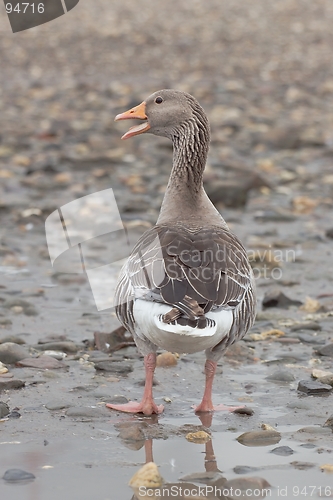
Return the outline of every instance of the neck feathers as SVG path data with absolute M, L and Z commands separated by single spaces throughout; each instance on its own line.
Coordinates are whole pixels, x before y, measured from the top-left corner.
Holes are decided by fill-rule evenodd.
M 175 131 L 172 137 L 173 147 L 173 167 L 170 180 L 175 184 L 184 183 L 194 191 L 199 191 L 202 186 L 202 179 L 208 153 L 210 138 L 210 130 L 208 120 L 203 110 L 195 100 L 192 104 L 193 112 L 193 117 L 180 125 Z

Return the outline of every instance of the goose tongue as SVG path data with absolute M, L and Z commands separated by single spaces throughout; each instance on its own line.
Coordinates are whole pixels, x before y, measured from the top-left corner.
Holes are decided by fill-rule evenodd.
M 150 129 L 150 126 L 145 112 L 146 108 L 146 103 L 142 102 L 141 104 L 123 113 L 119 114 L 115 117 L 115 121 L 130 119 L 137 119 L 144 120 L 144 122 L 134 126 L 129 129 L 120 139 L 127 139 L 134 136 L 142 133 Z

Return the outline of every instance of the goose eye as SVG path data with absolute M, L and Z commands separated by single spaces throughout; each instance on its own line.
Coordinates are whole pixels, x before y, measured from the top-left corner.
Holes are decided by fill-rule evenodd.
M 163 98 L 159 96 L 155 99 L 155 103 L 159 104 L 163 102 Z

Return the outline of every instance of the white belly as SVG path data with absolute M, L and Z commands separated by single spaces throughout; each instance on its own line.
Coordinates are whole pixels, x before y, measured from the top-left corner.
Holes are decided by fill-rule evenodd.
M 143 339 L 146 338 L 156 345 L 168 351 L 182 353 L 192 353 L 202 351 L 215 346 L 228 334 L 231 328 L 233 320 L 232 311 L 228 310 L 216 311 L 218 312 L 211 311 L 206 314 L 206 318 L 213 320 L 211 325 L 203 329 L 195 328 L 189 326 L 166 324 L 159 317 L 170 311 L 171 306 L 155 302 L 151 302 L 137 298 L 134 303 L 133 312 L 135 320 L 135 329 L 138 336 Z

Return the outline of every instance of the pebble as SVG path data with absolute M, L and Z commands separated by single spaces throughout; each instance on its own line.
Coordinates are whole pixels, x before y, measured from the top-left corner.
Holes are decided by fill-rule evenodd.
M 322 377 L 319 377 L 318 380 L 321 383 L 325 385 L 329 385 L 333 387 L 333 374 L 329 375 L 326 375 Z
M 130 364 L 125 362 L 119 361 L 107 360 L 109 361 L 103 361 L 95 363 L 95 369 L 98 370 L 115 373 L 121 375 L 126 375 L 131 372 L 133 371 L 133 366 Z
M 281 434 L 274 430 L 260 430 L 258 431 L 252 431 L 246 432 L 239 436 L 236 440 L 241 444 L 251 447 L 260 446 L 266 446 L 278 443 L 281 439 Z
M 276 288 L 265 292 L 264 297 L 261 305 L 265 308 L 271 308 L 275 307 L 280 308 L 287 308 L 292 305 L 299 306 L 303 303 L 299 301 L 291 299 L 284 294 L 280 289 Z
M 12 299 L 8 299 L 4 301 L 2 305 L 7 309 L 13 310 L 15 312 L 15 308 L 19 308 L 20 309 L 16 309 L 16 312 L 22 312 L 26 315 L 31 316 L 39 315 L 37 310 L 33 304 L 23 299 L 18 298 L 14 298 Z
M 284 336 L 285 334 L 282 330 L 276 329 L 271 329 L 258 334 L 254 333 L 249 335 L 250 338 L 255 341 L 265 340 L 274 338 L 278 338 Z
M 45 352 L 44 350 L 44 355 L 46 355 L 54 358 L 60 361 L 67 357 L 67 354 L 63 352 L 59 351 L 46 350 Z
M 21 367 L 27 367 L 40 369 L 45 370 L 50 370 L 54 369 L 67 368 L 67 365 L 50 356 L 44 355 L 37 358 L 26 358 L 21 360 L 17 362 L 17 365 Z
M 313 369 L 311 374 L 313 378 L 318 379 L 319 379 L 326 376 L 333 376 L 333 372 L 327 371 L 328 370 Z
M 14 410 L 12 411 L 8 414 L 8 418 L 20 418 L 21 416 L 21 415 L 18 411 Z
M 320 469 L 325 472 L 329 473 L 333 473 L 333 464 L 324 464 L 320 466 Z
M 2 375 L 6 373 L 8 373 L 8 369 L 1 361 L 0 364 L 0 375 Z
M 294 462 L 290 462 L 290 466 L 291 465 L 295 468 L 299 470 L 307 470 L 315 467 L 317 465 L 315 464 L 310 462 L 292 461 Z
M 144 487 L 147 489 L 159 488 L 163 485 L 164 481 L 158 470 L 157 465 L 153 462 L 149 462 L 139 469 L 130 480 L 129 485 L 134 489 L 139 489 L 140 487 Z
M 279 382 L 285 382 L 289 383 L 295 380 L 296 378 L 292 373 L 287 370 L 281 369 L 275 371 L 271 374 L 266 377 L 267 381 L 268 380 Z
M 5 472 L 5 473 L 3 477 L 4 480 L 11 483 L 27 482 L 35 479 L 35 477 L 32 473 L 19 469 L 10 469 Z
M 21 380 L 11 378 L 13 379 L 0 379 L 0 392 L 3 390 L 15 389 L 19 389 L 25 386 L 25 382 Z
M 240 415 L 252 416 L 254 414 L 254 410 L 252 408 L 248 407 L 245 406 L 245 407 L 236 408 L 232 413 Z
M 67 408 L 68 408 L 72 405 L 71 404 L 67 402 L 54 400 L 55 401 L 51 401 L 45 404 L 45 407 L 49 410 L 61 410 Z
M 305 343 L 309 343 L 318 345 L 323 344 L 325 344 L 325 340 L 319 337 L 312 335 L 303 333 L 299 333 L 298 335 L 298 339 Z
M 329 392 L 333 389 L 330 385 L 324 384 L 321 383 L 317 381 L 305 380 L 301 380 L 298 385 L 297 390 L 306 394 L 312 395 L 321 394 L 325 394 Z
M 119 434 L 117 436 L 126 441 L 141 441 L 145 440 L 145 435 L 141 428 L 137 425 L 128 425 L 128 426 L 121 429 Z
M 333 228 L 329 228 L 331 229 L 327 229 L 325 233 L 326 237 L 332 239 L 333 239 Z
M 72 354 L 76 354 L 79 349 L 78 345 L 71 341 L 61 341 L 57 342 L 49 342 L 35 345 L 34 348 L 41 351 L 48 351 L 46 350 L 65 352 L 63 353 Z
M 322 356 L 333 357 L 333 343 L 329 343 L 320 348 L 318 348 L 316 352 L 320 355 Z
M 321 331 L 322 329 L 321 325 L 319 323 L 312 321 L 314 322 L 309 321 L 311 322 L 303 322 L 292 325 L 290 328 L 291 331 L 294 332 L 302 330 L 308 330 Z
M 8 415 L 10 411 L 8 405 L 5 403 L 1 401 L 0 402 L 0 419 L 7 416 Z
M 259 468 L 258 467 L 246 466 L 237 466 L 233 468 L 234 473 L 239 474 L 245 474 L 254 472 L 259 470 Z
M 304 427 L 298 430 L 297 433 L 306 433 L 314 435 L 322 435 L 320 434 L 327 435 L 331 435 L 331 430 L 326 428 L 327 427 L 315 426 L 306 426 L 308 427 Z
M 156 366 L 159 367 L 164 367 L 173 366 L 177 365 L 178 360 L 176 355 L 170 352 L 165 352 L 157 356 L 156 362 Z
M 0 325 L 1 325 L 5 326 L 10 325 L 12 324 L 12 320 L 8 318 L 2 317 L 0 317 Z
M 293 454 L 295 452 L 288 446 L 282 446 L 275 448 L 272 451 L 271 449 L 271 453 L 282 456 L 288 456 Z
M 195 443 L 202 444 L 207 442 L 211 440 L 211 435 L 204 431 L 196 431 L 198 432 L 189 433 L 185 436 L 187 440 L 187 441 Z
M 9 342 L 21 345 L 27 343 L 22 338 L 16 335 L 7 335 L 5 336 L 0 338 L 0 344 L 6 343 Z
M 333 414 L 325 421 L 324 425 L 325 427 L 329 427 L 333 428 Z
M 29 352 L 28 349 L 20 345 L 11 342 L 7 342 L 0 345 L 0 361 L 6 364 L 13 364 L 29 356 Z
M 256 477 L 239 477 L 241 478 L 236 478 L 226 481 L 223 485 L 223 489 L 227 490 L 229 491 L 228 498 L 233 499 L 239 499 L 240 497 L 257 498 L 262 498 L 264 497 L 255 495 L 251 496 L 249 494 L 250 491 L 255 492 L 261 491 L 265 489 L 269 489 L 271 486 L 264 478 Z
M 125 396 L 119 395 L 115 395 L 115 396 L 109 399 L 108 399 L 107 403 L 112 404 L 125 404 L 129 402 L 129 401 Z

